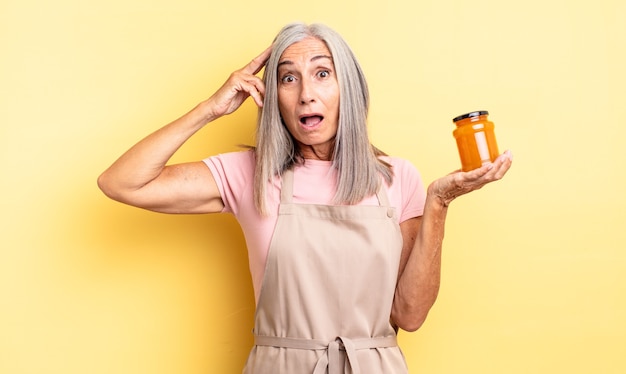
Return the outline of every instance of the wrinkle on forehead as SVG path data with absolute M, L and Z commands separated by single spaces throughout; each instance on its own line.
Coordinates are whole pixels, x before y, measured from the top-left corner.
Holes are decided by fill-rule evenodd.
M 332 56 L 328 55 L 315 55 L 317 56 L 313 56 L 310 60 L 310 62 L 313 62 L 320 59 L 327 59 L 331 62 L 333 62 L 333 60 Z M 278 63 L 278 67 L 280 67 L 283 65 L 293 65 L 294 63 L 293 61 L 285 59 L 286 60 L 283 60 Z
M 301 59 L 310 56 L 310 61 L 314 61 L 323 58 L 327 58 L 332 62 L 333 60 L 332 55 L 324 42 L 317 38 L 313 37 L 308 37 L 300 41 L 292 44 L 284 50 L 279 60 L 278 66 L 286 64 L 293 64 L 295 59 Z

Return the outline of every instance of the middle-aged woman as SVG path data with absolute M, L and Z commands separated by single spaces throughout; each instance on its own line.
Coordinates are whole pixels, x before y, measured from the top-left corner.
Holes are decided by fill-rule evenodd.
M 369 97 L 364 75 L 350 48 L 336 32 L 322 25 L 291 24 L 281 29 L 272 46 L 241 69 L 234 72 L 217 92 L 186 114 L 135 144 L 98 178 L 99 186 L 107 196 L 127 204 L 164 213 L 232 213 L 238 218 L 246 239 L 256 301 L 255 342 L 243 372 L 249 373 L 406 373 L 407 367 L 396 340 L 397 328 L 413 331 L 421 327 L 439 291 L 441 248 L 448 205 L 457 197 L 503 177 L 511 165 L 512 157 L 507 151 L 492 162 L 470 172 L 454 172 L 432 182 L 425 193 L 420 175 L 408 161 L 385 155 L 369 143 L 366 125 Z M 250 96 L 260 108 L 254 149 L 208 157 L 205 161 L 166 165 L 176 150 L 205 125 L 236 110 Z M 265 67 L 263 80 L 256 76 Z

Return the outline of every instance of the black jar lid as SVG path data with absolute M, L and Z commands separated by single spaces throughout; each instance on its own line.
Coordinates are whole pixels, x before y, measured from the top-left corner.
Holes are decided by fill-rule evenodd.
M 487 115 L 490 113 L 487 111 L 476 111 L 468 113 L 455 117 L 452 122 L 456 122 L 467 118 L 480 116 L 483 115 Z

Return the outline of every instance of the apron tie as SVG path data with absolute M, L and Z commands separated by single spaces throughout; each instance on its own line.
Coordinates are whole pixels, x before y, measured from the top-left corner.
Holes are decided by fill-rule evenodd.
M 345 351 L 348 364 L 352 370 L 352 374 L 361 374 L 360 368 L 356 354 L 356 350 L 380 348 L 389 348 L 397 346 L 397 336 L 392 336 L 361 339 L 351 339 L 344 337 L 338 337 L 329 343 L 319 340 L 255 335 L 255 345 L 260 346 L 268 346 L 284 348 L 311 350 L 325 350 L 326 352 L 320 357 L 315 366 L 313 374 L 324 374 L 328 368 L 328 374 L 338 374 L 342 372 L 340 367 L 341 363 L 341 356 L 340 351 Z

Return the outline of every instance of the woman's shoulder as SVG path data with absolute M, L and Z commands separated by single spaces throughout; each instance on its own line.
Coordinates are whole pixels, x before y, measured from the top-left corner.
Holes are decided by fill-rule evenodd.
M 237 166 L 247 168 L 254 168 L 255 162 L 255 153 L 253 149 L 248 149 L 244 150 L 222 153 L 215 155 L 209 157 L 203 160 L 206 164 L 213 163 L 217 163 L 221 164 L 225 166 Z
M 243 150 L 219 154 L 214 156 L 209 157 L 203 160 L 210 170 L 218 183 L 224 183 L 233 186 L 239 186 L 242 188 L 251 183 L 254 175 L 255 163 L 255 152 L 252 150 Z
M 383 156 L 379 156 L 379 159 L 387 163 L 387 164 L 391 165 L 394 175 L 403 175 L 407 173 L 414 174 L 419 176 L 419 172 L 412 162 L 407 159 L 399 157 L 385 155 Z
M 420 173 L 410 160 L 399 157 L 385 156 L 380 158 L 392 166 L 393 176 L 393 182 L 388 188 L 391 200 L 395 197 L 398 204 L 401 207 L 400 222 L 413 217 L 417 217 L 423 215 L 423 208 L 425 201 L 425 193 L 424 182 Z

